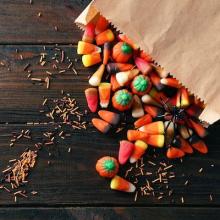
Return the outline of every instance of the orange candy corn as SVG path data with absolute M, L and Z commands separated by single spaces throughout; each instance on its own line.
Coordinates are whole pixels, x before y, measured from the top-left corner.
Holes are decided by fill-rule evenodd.
M 140 131 L 136 130 L 128 130 L 127 133 L 127 139 L 130 141 L 143 140 L 141 141 L 147 142 L 148 138 L 149 135 L 145 132 Z
M 96 35 L 104 31 L 108 28 L 109 23 L 104 17 L 100 15 L 100 16 L 96 24 L 95 29 L 95 33 Z
M 172 144 L 170 143 L 172 142 L 174 135 L 174 123 L 171 121 L 166 121 L 164 122 L 165 132 L 165 141 L 166 145 Z
M 171 159 L 180 158 L 184 156 L 185 154 L 183 151 L 177 148 L 173 147 L 169 147 L 166 154 L 169 159 Z
M 96 39 L 96 44 L 98 45 L 102 45 L 107 42 L 110 42 L 114 40 L 114 36 L 113 32 L 109 29 L 107 29 L 107 30 L 98 34 L 95 39 Z
M 150 90 L 149 95 L 158 102 L 161 103 L 161 100 L 165 100 L 166 102 L 167 98 L 166 95 L 162 92 L 158 92 L 155 87 L 154 87 Z
M 111 90 L 111 84 L 109 83 L 100 83 L 99 87 L 98 88 L 99 91 L 100 105 L 102 108 L 107 108 L 109 104 L 110 100 Z
M 189 99 L 189 95 L 187 90 L 185 89 L 187 88 L 181 87 L 178 92 L 177 95 L 176 102 L 176 106 L 180 108 L 185 108 L 189 106 L 190 104 Z
M 148 147 L 148 146 L 144 141 L 138 140 L 134 143 L 134 149 L 132 154 L 130 158 L 130 163 L 134 163 L 143 156 L 143 155 Z
M 207 134 L 207 130 L 198 122 L 193 121 L 195 120 L 189 119 L 189 122 L 192 127 L 197 134 L 202 138 L 204 138 Z
M 118 160 L 121 165 L 125 164 L 131 155 L 133 151 L 134 147 L 134 144 L 133 143 L 126 140 L 122 140 L 121 142 L 120 140 L 120 146 L 119 151 Z
M 88 54 L 94 53 L 95 52 L 99 53 L 101 52 L 101 48 L 96 46 L 96 45 L 82 41 L 79 41 L 78 43 L 77 50 L 77 54 L 83 55 Z
M 131 183 L 121 177 L 120 178 L 117 174 L 111 181 L 110 186 L 111 189 L 120 191 L 129 192 L 131 193 L 135 191 L 136 189 L 136 187 Z
M 118 36 L 119 40 L 120 40 L 128 44 L 135 50 L 137 50 L 139 48 L 138 45 L 134 44 L 134 42 L 124 34 L 119 34 Z
M 92 121 L 93 126 L 97 128 L 97 130 L 98 130 L 103 133 L 107 133 L 110 129 L 111 128 L 110 124 L 103 120 L 97 118 L 93 118 Z
M 101 118 L 107 122 L 113 125 L 117 125 L 120 119 L 120 118 L 119 114 L 109 111 L 105 110 L 100 110 L 99 109 L 98 114 L 100 117 Z
M 95 25 L 92 23 L 90 23 L 85 26 L 85 30 L 82 38 L 82 41 L 86 42 L 91 43 L 94 41 L 95 33 Z
M 141 99 L 143 103 L 150 105 L 153 105 L 158 107 L 162 107 L 160 103 L 159 103 L 148 94 L 144 94 L 146 95 L 143 95 Z
M 120 63 L 108 63 L 106 67 L 108 68 L 106 68 L 108 72 L 108 73 L 112 74 L 113 73 L 122 72 L 130 70 L 134 67 L 132 64 Z
M 85 90 L 85 94 L 87 102 L 87 104 L 91 112 L 96 112 L 98 104 L 98 92 L 96 88 L 89 88 Z
M 139 57 L 143 59 L 147 62 L 149 63 L 153 61 L 152 60 L 151 56 L 143 51 L 140 51 L 140 53 Z
M 91 77 L 89 80 L 89 84 L 93 86 L 99 86 L 99 85 L 101 82 L 102 77 L 105 69 L 105 65 L 103 64 L 101 64 L 97 70 Z
M 125 72 L 120 72 L 116 73 L 116 79 L 118 82 L 120 86 L 124 86 L 125 85 L 130 81 L 136 76 L 138 75 L 139 71 L 138 69 L 131 69 L 133 70 L 123 71 Z
M 178 126 L 178 128 L 179 132 L 184 139 L 188 139 L 193 133 L 192 129 L 189 128 L 183 125 L 182 125 Z
M 206 145 L 203 140 L 198 137 L 199 136 L 194 135 L 189 138 L 189 142 L 193 148 L 200 152 L 201 153 L 206 154 L 208 151 L 208 149 Z
M 174 78 L 164 78 L 159 81 L 164 85 L 165 85 L 176 88 L 180 88 L 182 86 L 178 83 L 180 82 Z
M 144 106 L 144 110 L 154 118 L 158 116 L 163 115 L 163 110 L 160 108 L 154 106 L 146 105 Z
M 103 55 L 103 64 L 107 65 L 105 64 L 107 64 L 110 57 L 111 51 L 111 47 L 109 42 L 107 42 L 104 44 Z
M 139 118 L 143 116 L 144 116 L 144 112 L 140 98 L 136 95 L 133 96 L 132 111 L 132 117 L 135 118 Z
M 177 146 L 181 147 L 180 148 L 180 150 L 184 151 L 186 153 L 191 154 L 193 153 L 193 149 L 187 140 L 183 139 L 182 137 L 178 136 L 175 140 L 174 138 L 173 145 L 176 146 L 176 143 L 174 142 L 177 142 Z
M 101 58 L 100 53 L 94 53 L 90 54 L 84 55 L 82 57 L 82 62 L 85 67 L 88 67 L 96 64 L 102 61 Z
M 157 134 L 159 135 L 148 135 L 146 143 L 155 147 L 159 147 L 160 148 L 164 146 L 164 142 L 165 140 L 164 135 Z
M 147 124 L 152 122 L 152 117 L 148 114 L 147 114 L 143 116 L 134 122 L 135 129 L 136 128 L 138 128 L 143 126 Z
M 153 122 L 145 125 L 139 128 L 138 130 L 145 132 L 149 134 L 164 134 L 164 123 L 161 121 L 155 121 L 157 122 Z
M 151 73 L 152 68 L 150 64 L 143 59 L 139 57 L 136 57 L 135 59 L 135 63 L 138 69 L 145 75 L 149 73 L 150 71 Z
M 110 78 L 110 82 L 112 86 L 112 91 L 114 91 L 114 92 L 120 88 L 120 86 L 116 78 L 116 75 L 114 74 L 112 74 Z
M 153 84 L 157 89 L 158 90 L 160 91 L 161 90 L 165 87 L 163 86 L 165 85 L 161 84 L 161 80 L 157 73 L 155 72 L 151 72 L 149 75 L 150 78 Z

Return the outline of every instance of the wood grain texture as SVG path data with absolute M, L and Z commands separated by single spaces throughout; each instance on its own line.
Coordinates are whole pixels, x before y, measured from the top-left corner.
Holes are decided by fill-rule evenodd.
M 6 44 L 17 43 L 21 44 L 42 43 L 66 43 L 64 44 L 72 43 L 77 41 L 81 34 L 79 29 L 75 26 L 74 22 L 75 18 L 79 15 L 82 9 L 88 4 L 89 0 L 34 0 L 32 5 L 29 4 L 29 0 L 2 0 L 0 4 L 0 27 L 1 31 L 0 36 L 0 44 Z M 58 26 L 58 31 L 55 31 L 55 26 Z M 41 13 L 41 17 L 37 17 L 39 12 Z
M 153 219 L 162 220 L 166 219 L 173 220 L 182 220 L 189 219 L 194 220 L 198 219 L 203 220 L 216 220 L 220 214 L 220 208 L 182 208 L 158 207 L 160 208 L 152 207 L 122 207 L 108 208 L 104 207 L 90 208 L 86 207 L 84 208 L 0 208 L 0 220 L 10 219 L 11 220 L 39 220 L 43 219 L 52 220 L 86 220 L 90 219 L 97 220 L 147 220 L 155 220 Z
M 111 155 L 117 157 L 118 147 L 118 141 L 122 138 L 123 134 L 113 135 L 106 136 L 97 132 L 92 127 L 85 131 L 70 131 L 71 137 L 64 140 L 60 140 L 56 147 L 49 149 L 52 154 L 51 158 L 48 155 L 48 148 L 44 147 L 39 154 L 39 159 L 36 166 L 31 173 L 28 179 L 30 183 L 25 188 L 28 192 L 35 190 L 40 193 L 27 199 L 19 198 L 17 204 L 22 205 L 85 205 L 92 206 L 96 205 L 100 206 L 129 205 L 142 205 L 146 206 L 159 205 L 201 205 L 205 206 L 220 205 L 220 189 L 219 191 L 220 178 L 218 174 L 220 166 L 219 156 L 219 138 L 209 136 L 209 142 L 210 152 L 207 156 L 203 156 L 196 154 L 191 157 L 186 157 L 183 163 L 175 162 L 177 171 L 176 179 L 172 183 L 172 187 L 175 191 L 173 203 L 170 199 L 159 200 L 145 197 L 141 198 L 136 203 L 132 201 L 135 196 L 110 190 L 109 185 L 109 181 L 99 177 L 94 168 L 96 160 L 103 155 Z M 44 125 L 33 126 L 17 125 L 1 125 L 0 130 L 0 169 L 2 170 L 6 167 L 8 160 L 16 158 L 28 147 L 32 148 L 34 143 L 41 141 L 43 132 L 53 130 L 52 126 Z M 18 131 L 25 128 L 30 128 L 33 134 L 33 142 L 21 141 L 10 149 L 9 142 L 12 132 Z M 0 205 L 15 204 L 11 195 L 1 190 Z M 184 183 L 187 179 L 191 180 L 189 186 L 184 187 Z M 185 197 L 185 204 L 181 204 L 180 196 Z M 213 196 L 213 202 L 208 201 L 210 192 Z M 202 173 L 197 172 L 202 166 L 205 171 Z M 72 149 L 71 153 L 67 153 L 70 146 Z M 48 160 L 52 161 L 50 166 L 47 165 Z M 126 166 L 120 170 L 123 174 Z M 212 163 L 216 167 L 209 167 Z M 185 176 L 181 176 L 184 172 Z

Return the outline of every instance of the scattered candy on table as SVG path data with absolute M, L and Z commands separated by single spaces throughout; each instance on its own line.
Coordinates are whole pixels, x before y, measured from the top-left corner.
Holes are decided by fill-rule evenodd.
M 88 106 L 91 112 L 96 113 L 99 103 L 101 110 L 98 111 L 98 116 L 92 119 L 93 126 L 102 133 L 108 133 L 118 126 L 122 113 L 129 115 L 134 119 L 133 129 L 127 130 L 127 141 L 124 136 L 119 144 L 118 157 L 118 161 L 114 158 L 107 156 L 97 160 L 96 169 L 101 176 L 108 178 L 112 178 L 110 188 L 116 190 L 127 192 L 134 192 L 137 188 L 131 183 L 118 175 L 119 166 L 129 162 L 134 163 L 144 157 L 147 149 L 152 147 L 156 149 L 162 148 L 165 150 L 167 158 L 172 159 L 181 158 L 186 155 L 194 153 L 194 150 L 204 154 L 208 152 L 207 147 L 203 139 L 208 133 L 198 118 L 205 107 L 204 103 L 188 92 L 188 90 L 162 68 L 154 63 L 150 55 L 141 50 L 133 41 L 124 34 L 117 34 L 102 15 L 95 22 L 86 25 L 82 40 L 78 42 L 77 53 L 82 55 L 82 62 L 85 67 L 98 66 L 89 79 L 89 84 L 94 87 L 85 90 L 85 94 Z

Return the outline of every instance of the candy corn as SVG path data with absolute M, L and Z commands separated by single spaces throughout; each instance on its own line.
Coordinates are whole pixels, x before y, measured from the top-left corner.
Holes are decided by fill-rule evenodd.
M 139 57 L 136 57 L 135 59 L 135 63 L 138 69 L 145 75 L 147 75 L 150 71 L 151 73 L 152 68 L 150 64 L 143 59 Z
M 106 67 L 106 68 L 108 72 L 108 73 L 112 74 L 113 73 L 122 72 L 130 70 L 134 67 L 132 64 L 120 63 L 108 63 Z
M 132 117 L 135 118 L 139 118 L 143 116 L 144 114 L 144 112 L 140 98 L 136 95 L 133 96 L 132 111 Z
M 96 112 L 98 104 L 98 92 L 96 88 L 89 88 L 85 90 L 85 94 L 87 102 L 87 104 L 91 112 Z
M 146 105 L 144 106 L 144 110 L 154 118 L 159 116 L 163 115 L 163 110 L 160 108 L 154 106 Z
M 161 103 L 162 99 L 164 101 L 168 100 L 167 99 L 166 95 L 162 92 L 158 92 L 155 87 L 152 87 L 152 88 L 149 93 L 150 96 L 158 102 Z
M 101 62 L 101 58 L 100 53 L 93 53 L 91 54 L 83 55 L 82 58 L 82 62 L 85 67 L 88 67 L 96 64 L 100 62 Z
M 116 113 L 110 111 L 104 110 L 100 110 L 99 109 L 98 114 L 100 117 L 101 118 L 107 122 L 113 125 L 117 125 L 120 119 L 120 115 Z
M 119 34 L 118 36 L 119 40 L 120 40 L 127 43 L 128 44 L 135 50 L 137 50 L 139 48 L 138 45 L 134 44 L 134 42 L 124 34 Z
M 137 75 L 139 76 L 136 76 L 133 80 L 131 84 L 131 88 L 133 93 L 139 95 L 143 95 L 149 92 L 152 86 L 152 84 L 147 76 L 141 75 Z
M 165 78 L 170 74 L 168 72 L 164 70 L 165 69 L 160 66 L 153 64 L 151 64 L 153 68 L 153 70 L 155 70 L 161 78 Z
M 111 189 L 120 191 L 129 192 L 131 193 L 135 191 L 136 189 L 136 187 L 131 183 L 121 177 L 120 177 L 116 175 L 111 181 L 110 187 Z
M 108 28 L 109 23 L 104 17 L 100 15 L 100 16 L 96 24 L 95 29 L 95 33 L 96 35 L 104 31 Z
M 93 126 L 97 128 L 97 130 L 98 130 L 103 133 L 107 133 L 110 129 L 111 128 L 110 124 L 103 120 L 97 118 L 93 118 L 92 121 Z
M 206 145 L 203 140 L 198 137 L 197 135 L 194 135 L 189 138 L 189 142 L 193 148 L 200 152 L 201 153 L 206 154 L 208 151 L 208 149 Z
M 153 122 L 145 125 L 139 128 L 138 130 L 145 132 L 149 134 L 164 134 L 164 123 L 161 121 L 155 121 L 157 122 Z
M 178 148 L 184 152 L 189 154 L 193 153 L 193 149 L 192 148 L 188 142 L 188 141 L 179 136 L 176 136 L 176 139 L 175 137 L 172 143 L 173 146 Z
M 185 154 L 183 151 L 177 148 L 170 146 L 172 147 L 169 147 L 166 154 L 167 156 L 167 158 L 172 159 L 180 158 L 184 156 Z
M 178 91 L 176 101 L 176 106 L 180 108 L 185 108 L 189 106 L 190 105 L 189 101 L 189 97 L 188 92 L 184 87 L 182 87 L 179 89 L 179 93 Z
M 119 91 L 115 92 L 114 96 L 112 98 L 112 104 L 114 108 L 120 111 L 124 111 L 130 109 L 131 105 L 132 105 L 133 99 L 132 94 L 125 89 L 121 89 L 123 90 L 117 90 Z
M 116 73 L 116 79 L 120 86 L 124 86 L 125 85 L 130 81 L 136 76 L 138 75 L 139 71 L 138 69 L 131 69 L 133 70 L 129 70 L 124 72 L 120 72 Z
M 102 77 L 105 69 L 105 65 L 103 64 L 101 64 L 97 70 L 91 77 L 89 80 L 89 84 L 93 86 L 99 86 L 99 85 L 101 82 Z
M 207 134 L 207 130 L 198 122 L 193 121 L 195 120 L 189 119 L 189 122 L 192 127 L 197 134 L 202 138 L 204 138 Z
M 127 133 L 127 139 L 130 141 L 143 140 L 141 141 L 147 142 L 148 138 L 149 135 L 145 132 L 140 131 L 136 130 L 128 130 Z
M 148 94 L 144 94 L 146 95 L 143 95 L 141 99 L 143 103 L 144 103 L 148 105 L 153 105 L 158 107 L 162 107 L 160 103 L 159 103 Z
M 165 132 L 165 141 L 166 145 L 172 144 L 170 143 L 172 142 L 174 135 L 174 123 L 171 121 L 166 121 L 164 122 Z
M 150 55 L 143 51 L 140 51 L 139 57 L 143 59 L 147 62 L 150 63 L 152 62 L 152 59 Z
M 121 165 L 125 164 L 131 155 L 133 151 L 134 147 L 134 144 L 133 143 L 126 140 L 122 140 L 121 142 L 120 140 L 120 146 L 119 151 L 118 160 Z
M 157 134 L 159 135 L 148 135 L 146 143 L 155 147 L 159 147 L 160 148 L 164 146 L 164 142 L 165 140 L 164 135 Z
M 107 108 L 109 104 L 110 100 L 111 88 L 111 84 L 109 83 L 100 83 L 99 87 L 98 88 L 99 91 L 100 105 L 102 108 Z
M 111 49 L 110 44 L 111 43 L 107 42 L 104 44 L 103 55 L 103 64 L 107 65 L 105 64 L 107 64 L 110 57 Z
M 179 132 L 184 139 L 188 139 L 193 133 L 192 129 L 189 128 L 183 125 L 182 125 L 178 126 L 178 128 Z
M 78 43 L 77 50 L 77 54 L 81 54 L 82 55 L 94 53 L 96 52 L 99 53 L 101 52 L 101 48 L 96 46 L 96 45 L 82 41 L 79 41 Z
M 112 86 L 112 91 L 115 91 L 119 89 L 120 87 L 120 86 L 116 78 L 116 75 L 114 74 L 112 74 L 110 78 L 110 82 Z
M 130 163 L 134 163 L 143 156 L 143 155 L 148 147 L 148 146 L 144 141 L 138 140 L 134 143 L 134 147 L 133 152 L 131 155 L 130 159 Z
M 164 88 L 164 85 L 160 83 L 162 82 L 160 81 L 161 79 L 156 72 L 151 72 L 149 75 L 150 78 L 153 84 L 159 92 L 161 90 Z
M 85 26 L 85 30 L 82 38 L 82 41 L 90 43 L 92 43 L 94 39 L 95 35 L 95 25 L 92 23 L 90 23 Z
M 178 83 L 180 82 L 174 78 L 163 78 L 159 81 L 164 85 L 165 85 L 176 88 L 180 88 L 182 86 Z
M 102 45 L 107 42 L 110 42 L 114 40 L 114 36 L 113 32 L 109 29 L 106 30 L 106 31 L 99 33 L 95 38 L 97 46 L 98 45 Z
M 147 124 L 152 122 L 152 117 L 148 114 L 145 115 L 135 121 L 134 124 L 135 128 L 138 128 L 143 126 Z

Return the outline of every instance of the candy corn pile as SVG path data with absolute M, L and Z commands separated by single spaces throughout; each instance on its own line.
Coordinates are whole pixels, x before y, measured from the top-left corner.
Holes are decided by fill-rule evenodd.
M 119 165 L 123 165 L 128 162 L 133 163 L 140 159 L 144 154 L 148 147 L 163 148 L 168 159 L 183 158 L 187 154 L 192 154 L 194 150 L 204 154 L 208 152 L 207 147 L 202 138 L 207 135 L 206 130 L 201 123 L 198 118 L 205 106 L 203 102 L 198 99 L 192 94 L 175 79 L 154 62 L 149 55 L 144 52 L 125 35 L 116 33 L 105 18 L 100 16 L 96 23 L 89 23 L 86 27 L 81 41 L 78 42 L 77 54 L 82 55 L 82 62 L 85 67 L 96 65 L 97 69 L 92 75 L 89 80 L 90 88 L 85 89 L 85 94 L 88 106 L 91 112 L 98 112 L 98 117 L 92 119 L 92 123 L 101 133 L 107 133 L 119 123 L 121 112 L 125 111 L 135 119 L 133 130 L 127 130 L 127 140 L 121 140 L 119 146 L 118 160 L 112 157 L 106 156 L 97 161 L 96 168 L 97 172 L 103 177 L 112 178 L 110 187 L 113 189 L 128 192 L 135 192 L 135 186 L 131 183 L 121 177 L 117 176 Z

